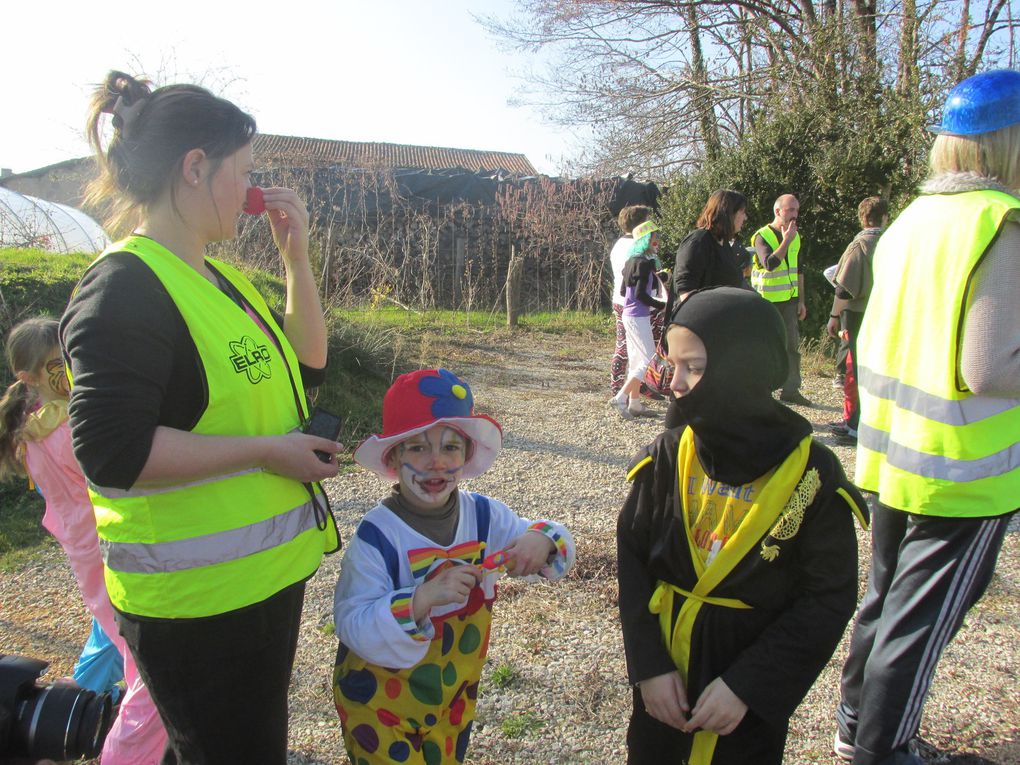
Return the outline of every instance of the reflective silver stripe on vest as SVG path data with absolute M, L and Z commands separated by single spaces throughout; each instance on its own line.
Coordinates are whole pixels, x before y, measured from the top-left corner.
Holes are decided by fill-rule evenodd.
M 782 291 L 786 292 L 792 290 L 790 282 L 785 284 L 776 285 L 768 284 L 760 284 L 758 290 L 760 292 L 777 292 Z
M 183 484 L 175 484 L 157 487 L 135 488 L 126 490 L 110 487 L 104 487 L 89 483 L 90 488 L 103 497 L 111 499 L 135 498 L 160 495 L 200 486 L 218 481 L 250 474 L 261 472 L 262 468 L 252 468 L 231 473 L 211 477 Z
M 991 455 L 973 460 L 960 460 L 941 455 L 936 455 L 918 451 L 891 440 L 888 433 L 861 423 L 858 432 L 858 444 L 875 452 L 884 453 L 887 464 L 909 473 L 927 478 L 942 479 L 958 484 L 1006 474 L 1020 468 L 1020 443 L 1016 443 Z
M 101 540 L 100 545 L 105 565 L 113 571 L 125 573 L 168 573 L 237 560 L 253 554 L 285 544 L 316 525 L 312 502 L 307 502 L 284 513 L 248 526 L 181 540 L 156 543 L 126 543 Z
M 924 391 L 893 378 L 879 374 L 863 366 L 859 370 L 859 385 L 875 397 L 893 401 L 897 407 L 939 423 L 954 426 L 966 426 L 1009 411 L 1020 406 L 1020 399 L 1010 399 L 975 396 L 959 400 L 946 399 Z
M 774 270 L 770 271 L 762 269 L 758 272 L 761 278 L 776 278 L 785 276 L 789 278 L 791 274 L 795 274 L 797 272 L 793 269 L 788 268 L 781 270 Z

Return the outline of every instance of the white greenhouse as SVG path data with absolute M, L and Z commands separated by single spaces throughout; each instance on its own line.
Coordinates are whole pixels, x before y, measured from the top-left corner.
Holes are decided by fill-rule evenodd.
M 85 253 L 100 252 L 110 243 L 110 239 L 98 223 L 82 211 L 72 207 L 21 194 L 5 187 L 0 187 L 0 247 L 31 247 L 59 253 Z

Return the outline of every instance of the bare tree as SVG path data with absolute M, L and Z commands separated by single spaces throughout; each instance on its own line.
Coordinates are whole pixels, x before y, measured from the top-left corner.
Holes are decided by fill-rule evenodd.
M 488 16 L 479 20 L 504 45 L 544 56 L 545 66 L 529 74 L 520 100 L 543 107 L 553 120 L 568 125 L 594 126 L 596 145 L 585 163 L 589 169 L 606 174 L 634 170 L 655 178 L 709 160 L 746 138 L 759 112 L 797 107 L 798 100 L 818 92 L 828 99 L 849 91 L 877 94 L 894 83 L 900 96 L 925 104 L 937 102 L 948 86 L 990 64 L 1015 65 L 1012 39 L 1018 27 L 1007 0 L 929 0 L 919 9 L 916 0 L 817 0 L 518 0 L 518 13 L 509 20 Z

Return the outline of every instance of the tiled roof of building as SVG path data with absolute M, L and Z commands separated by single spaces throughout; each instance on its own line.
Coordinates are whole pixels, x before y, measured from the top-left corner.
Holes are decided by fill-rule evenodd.
M 24 172 L 16 173 L 6 176 L 1 180 L 4 181 L 44 176 L 62 172 L 82 172 L 95 173 L 95 160 L 91 155 L 86 157 L 74 158 Z
M 539 174 L 524 154 L 518 153 L 461 149 L 386 143 L 345 141 L 265 134 L 256 134 L 253 147 L 256 163 L 267 166 L 290 164 L 340 165 L 370 169 L 374 168 L 435 170 L 460 167 L 473 172 L 502 170 L 512 175 L 533 176 Z

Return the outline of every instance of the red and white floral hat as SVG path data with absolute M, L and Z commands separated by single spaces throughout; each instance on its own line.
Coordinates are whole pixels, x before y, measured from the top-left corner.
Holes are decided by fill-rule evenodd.
M 354 454 L 354 461 L 385 479 L 395 479 L 398 473 L 388 462 L 388 454 L 397 444 L 440 423 L 447 424 L 471 440 L 472 446 L 462 472 L 462 479 L 474 478 L 485 472 L 494 462 L 502 447 L 502 433 L 500 425 L 493 419 L 484 415 L 474 414 L 472 393 L 469 386 L 450 371 L 443 369 L 428 369 L 402 375 L 395 380 L 385 395 L 383 403 L 383 433 L 370 436 L 357 447 Z

